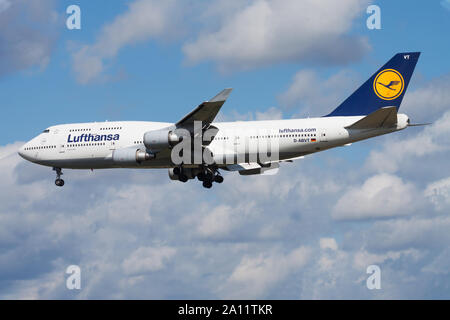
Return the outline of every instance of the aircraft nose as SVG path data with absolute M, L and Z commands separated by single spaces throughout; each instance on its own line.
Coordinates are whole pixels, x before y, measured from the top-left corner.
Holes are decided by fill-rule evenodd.
M 23 146 L 19 149 L 18 153 L 21 157 L 25 159 L 25 145 Z

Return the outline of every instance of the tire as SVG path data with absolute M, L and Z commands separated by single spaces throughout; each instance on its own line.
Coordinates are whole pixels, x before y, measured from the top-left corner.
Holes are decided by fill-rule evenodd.
M 179 177 L 179 181 L 183 182 L 184 183 L 188 181 L 188 177 L 185 175 L 180 175 Z
M 217 175 L 214 177 L 214 181 L 218 183 L 222 183 L 224 180 L 224 179 L 221 175 Z
M 208 189 L 212 187 L 212 182 L 210 181 L 204 181 L 203 183 L 203 187 Z
M 60 179 L 56 179 L 55 181 L 55 185 L 59 187 L 65 186 L 64 185 L 64 180 Z

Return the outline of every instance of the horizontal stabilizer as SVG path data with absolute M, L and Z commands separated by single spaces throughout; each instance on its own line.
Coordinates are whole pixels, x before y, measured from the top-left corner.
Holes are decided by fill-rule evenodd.
M 356 122 L 349 126 L 345 127 L 347 129 L 367 129 L 384 128 L 388 128 L 393 127 L 397 125 L 397 109 L 394 105 L 393 107 L 384 107 L 377 110 L 373 112 Z

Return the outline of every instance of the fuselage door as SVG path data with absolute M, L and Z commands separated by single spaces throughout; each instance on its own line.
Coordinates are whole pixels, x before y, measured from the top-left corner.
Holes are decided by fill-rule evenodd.
M 328 134 L 327 130 L 323 128 L 319 130 L 320 134 L 319 139 L 320 142 L 328 142 Z
M 65 153 L 66 144 L 65 144 L 66 142 L 63 134 L 61 134 L 59 129 L 55 129 L 54 132 L 54 141 L 58 142 L 57 143 L 57 152 L 61 154 L 61 153 Z

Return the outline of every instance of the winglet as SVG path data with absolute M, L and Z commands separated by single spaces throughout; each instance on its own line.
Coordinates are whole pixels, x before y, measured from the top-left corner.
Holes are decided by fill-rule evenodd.
M 226 101 L 230 94 L 233 89 L 231 88 L 227 88 L 223 90 L 218 94 L 210 100 L 207 102 L 213 102 Z

